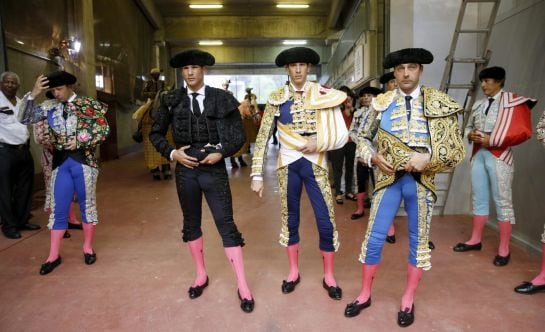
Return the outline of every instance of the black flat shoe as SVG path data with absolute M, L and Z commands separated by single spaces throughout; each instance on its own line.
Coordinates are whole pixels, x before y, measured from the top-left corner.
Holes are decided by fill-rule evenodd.
M 504 256 L 496 255 L 493 262 L 495 266 L 499 266 L 498 267 L 507 265 L 509 262 L 510 258 L 510 254 L 506 255 L 508 256 Z
M 300 281 L 300 275 L 298 275 L 297 279 L 294 281 L 289 281 L 283 280 L 281 288 L 282 292 L 282 293 L 287 294 L 293 292 L 296 287 L 297 283 L 298 285 Z
M 240 302 L 241 300 L 241 304 L 240 306 L 243 311 L 247 313 L 251 313 L 253 311 L 255 304 L 255 302 L 253 298 L 250 300 L 241 298 L 241 296 L 239 290 L 237 290 L 238 295 Z
M 68 225 L 68 229 L 72 229 L 81 230 L 83 229 L 82 224 L 79 224 L 71 223 L 69 221 Z
M 392 244 L 396 243 L 396 239 L 395 235 L 391 235 L 393 236 L 387 236 L 385 240 L 387 242 L 391 244 Z
M 351 219 L 353 220 L 358 219 L 363 217 L 365 213 L 363 212 L 361 213 L 354 213 L 351 215 Z
M 514 288 L 514 291 L 520 294 L 524 294 L 528 295 L 533 294 L 539 292 L 545 291 L 545 284 L 543 285 L 535 285 L 530 282 L 523 282 L 522 284 Z
M 67 239 L 65 238 L 71 238 L 71 234 L 67 231 L 65 231 L 64 235 L 63 233 L 63 238 Z
M 458 252 L 464 252 L 473 250 L 478 251 L 480 251 L 482 248 L 482 244 L 480 243 L 472 245 L 467 244 L 463 243 L 459 243 L 455 246 L 453 247 L 453 251 Z
M 199 286 L 191 287 L 190 287 L 188 291 L 190 300 L 191 299 L 194 299 L 200 297 L 202 294 L 204 289 L 208 286 L 209 282 L 208 276 L 204 284 Z
M 7 231 L 9 232 L 4 232 L 5 237 L 9 238 L 10 239 L 18 239 L 22 237 L 20 233 L 17 231 Z
M 431 241 L 429 241 L 428 244 L 428 246 L 430 250 L 434 250 L 435 248 L 435 246 L 433 242 Z
M 399 311 L 398 313 L 398 317 L 397 322 L 400 327 L 407 327 L 411 325 L 414 322 L 415 314 L 414 315 L 415 309 L 414 304 L 413 304 L 410 312 L 409 313 L 409 308 L 405 308 L 403 311 Z
M 50 273 L 51 272 L 58 266 L 62 263 L 62 260 L 60 256 L 54 261 L 52 262 L 47 262 L 41 265 L 40 271 L 40 275 L 45 275 Z
M 323 279 L 323 288 L 327 290 L 328 292 L 329 297 L 336 300 L 341 300 L 342 298 L 342 290 L 340 287 L 336 286 L 328 286 L 325 281 L 325 279 Z
M 355 301 L 347 305 L 344 314 L 347 317 L 354 317 L 360 314 L 360 312 L 364 309 L 371 306 L 371 296 L 367 301 L 363 303 L 359 303 L 358 301 Z
M 84 253 L 84 260 L 85 264 L 90 265 L 95 263 L 97 259 L 96 256 L 96 252 L 95 254 L 94 250 L 92 254 Z
M 36 224 L 27 223 L 22 225 L 16 228 L 19 230 L 32 231 L 33 231 L 41 229 L 41 226 L 40 226 Z

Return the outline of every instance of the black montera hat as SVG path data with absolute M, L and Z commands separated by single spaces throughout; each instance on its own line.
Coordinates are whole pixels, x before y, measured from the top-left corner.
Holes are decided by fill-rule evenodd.
M 394 73 L 392 72 L 387 72 L 381 76 L 379 80 L 382 85 L 383 83 L 383 85 L 387 83 L 391 80 L 395 79 Z
M 49 82 L 48 81 L 48 86 L 49 88 L 53 88 L 65 85 L 72 85 L 76 83 L 77 82 L 77 78 L 73 75 L 65 71 L 57 71 L 52 73 L 51 73 L 46 76 Z
M 183 67 L 188 65 L 211 66 L 215 65 L 215 59 L 213 55 L 207 52 L 196 49 L 190 49 L 177 54 L 170 59 L 170 66 L 174 68 L 178 68 Z
M 425 49 L 421 48 L 406 48 L 388 54 L 385 59 L 383 65 L 385 69 L 394 67 L 400 64 L 413 63 L 424 64 L 428 64 L 433 62 L 433 57 L 432 53 Z
M 381 93 L 382 93 L 382 89 L 381 91 L 380 89 L 375 87 L 370 87 L 364 87 L 361 91 L 360 89 L 359 95 L 360 97 L 364 95 L 362 94 L 371 94 L 375 96 L 376 96 Z
M 489 67 L 482 70 L 479 74 L 479 80 L 481 81 L 484 79 L 489 78 L 497 80 L 505 80 L 506 74 L 505 69 L 501 67 L 497 66 L 493 66 L 495 67 Z
M 293 63 L 309 63 L 313 65 L 317 65 L 320 61 L 320 57 L 317 52 L 309 48 L 305 47 L 294 47 L 283 51 L 276 57 L 275 62 L 278 67 L 282 67 L 288 64 Z

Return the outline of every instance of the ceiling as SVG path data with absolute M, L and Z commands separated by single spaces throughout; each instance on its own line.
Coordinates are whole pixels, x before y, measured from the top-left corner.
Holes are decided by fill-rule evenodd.
M 327 39 L 332 37 L 342 26 L 343 13 L 359 1 L 341 0 L 225 0 L 153 0 L 154 4 L 163 20 L 164 24 L 164 39 L 172 48 L 184 48 L 197 46 L 200 40 L 222 40 L 224 47 L 235 46 L 251 48 L 255 47 L 282 46 L 284 40 L 306 40 L 308 46 L 325 47 Z M 277 3 L 290 3 L 309 4 L 309 9 L 283 9 L 275 7 Z M 210 4 L 219 3 L 224 4 L 222 9 L 190 9 L 188 4 Z

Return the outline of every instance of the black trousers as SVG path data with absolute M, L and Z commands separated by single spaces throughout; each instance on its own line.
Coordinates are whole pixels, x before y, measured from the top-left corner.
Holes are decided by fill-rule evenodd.
M 16 148 L 0 143 L 0 218 L 2 221 L 2 230 L 4 233 L 16 231 L 17 228 L 27 223 L 29 219 L 32 201 L 32 196 L 34 172 L 34 163 L 28 147 Z
M 354 169 L 354 165 L 356 146 L 355 142 L 348 142 L 341 149 L 333 150 L 328 152 L 328 157 L 332 164 L 333 176 L 335 187 L 335 195 L 340 195 L 343 193 L 341 189 L 341 180 L 343 172 L 343 167 L 345 174 L 345 189 L 344 193 L 352 193 L 352 185 Z
M 202 166 L 192 169 L 187 168 L 181 164 L 177 164 L 175 170 L 177 190 L 179 199 L 183 214 L 183 221 L 182 238 L 184 242 L 192 241 L 197 239 L 202 236 L 201 222 L 202 218 L 202 199 L 204 195 L 213 216 L 216 226 L 221 237 L 224 247 L 244 246 L 244 241 L 234 222 L 233 218 L 232 197 L 230 189 L 228 176 L 223 159 L 215 165 L 209 166 Z
M 367 192 L 369 180 L 370 176 L 372 183 L 374 189 L 375 182 L 374 179 L 373 169 L 363 165 L 361 162 L 358 162 L 356 171 L 357 173 L 357 179 L 358 193 L 363 193 Z

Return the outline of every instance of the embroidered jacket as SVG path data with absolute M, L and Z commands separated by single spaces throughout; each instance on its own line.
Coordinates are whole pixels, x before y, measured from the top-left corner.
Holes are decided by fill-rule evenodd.
M 429 152 L 431 156 L 430 161 L 420 176 L 419 181 L 435 194 L 434 178 L 436 173 L 452 168 L 462 161 L 465 155 L 465 150 L 458 123 L 458 113 L 463 110 L 461 106 L 449 96 L 433 88 L 422 86 L 420 99 L 414 104 L 409 120 L 405 106 L 405 101 L 397 89 L 377 96 L 373 100 L 368 116 L 362 123 L 357 142 L 358 150 L 356 154 L 360 156 L 365 160 L 370 160 L 375 153 L 374 140 L 377 144 L 376 151 L 385 150 L 385 157 L 394 167 L 398 175 L 389 175 L 378 169 L 376 173 L 376 181 L 375 190 L 381 189 L 395 182 L 414 152 Z M 384 119 L 386 113 L 390 118 Z
M 45 125 L 50 137 L 52 146 L 58 151 L 67 151 L 63 148 L 72 138 L 76 137 L 76 151 L 73 153 L 78 153 L 82 155 L 83 160 L 80 161 L 92 167 L 98 168 L 98 162 L 95 155 L 96 146 L 105 141 L 109 133 L 109 126 L 105 117 L 108 107 L 106 104 L 92 98 L 83 96 L 76 95 L 72 102 L 67 102 L 65 106 L 54 99 L 45 101 L 37 106 L 34 99 L 30 100 L 27 98 L 31 93 L 27 93 L 23 99 L 23 103 L 22 108 L 24 113 L 22 123 L 26 124 L 39 122 L 46 119 Z M 65 120 L 63 116 L 63 109 L 68 114 Z
M 267 153 L 267 143 L 273 131 L 274 125 L 278 127 L 279 140 L 281 145 L 278 158 L 278 168 L 287 165 L 301 158 L 305 158 L 320 167 L 327 168 L 327 159 L 325 155 L 325 151 L 339 149 L 347 143 L 348 133 L 339 105 L 346 99 L 346 94 L 341 91 L 325 87 L 317 83 L 306 82 L 303 94 L 296 93 L 292 85 L 287 85 L 272 92 L 269 97 L 254 148 L 251 177 L 262 177 L 265 157 Z M 316 136 L 317 148 L 316 153 L 304 154 L 296 149 L 308 143 L 308 136 Z
M 466 133 L 470 131 L 474 128 L 482 130 L 479 126 L 479 119 L 485 116 L 485 124 L 490 122 L 494 125 L 490 135 L 490 140 L 488 150 L 495 156 L 510 165 L 513 163 L 513 156 L 511 147 L 522 143 L 530 138 L 532 134 L 531 115 L 531 110 L 537 102 L 537 100 L 517 95 L 516 93 L 502 91 L 499 100 L 497 112 L 489 112 L 487 116 L 483 113 L 487 105 L 486 99 L 482 100 L 474 106 L 466 129 Z M 480 144 L 474 142 L 472 156 L 481 148 Z

